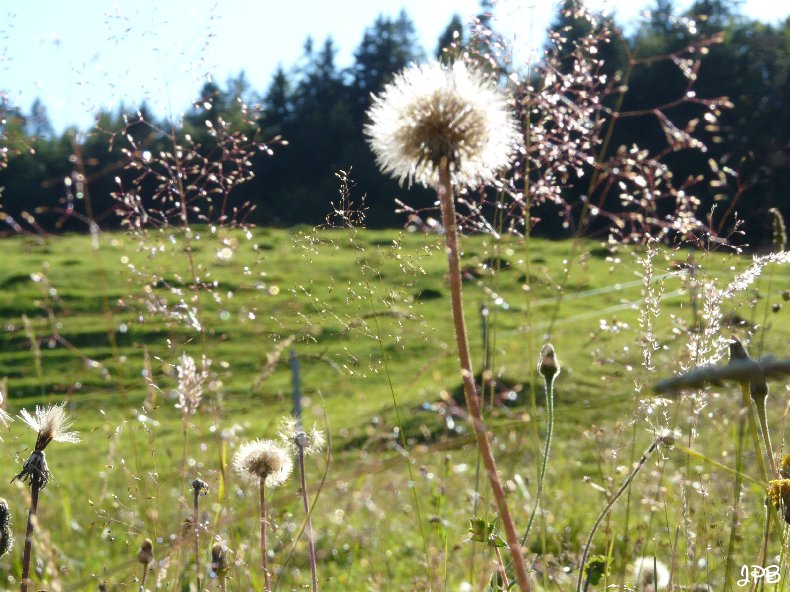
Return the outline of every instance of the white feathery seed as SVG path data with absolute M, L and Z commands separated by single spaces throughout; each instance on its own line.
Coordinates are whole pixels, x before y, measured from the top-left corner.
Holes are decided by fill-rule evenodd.
M 520 142 L 517 125 L 509 107 L 506 95 L 489 79 L 460 60 L 447 67 L 435 61 L 421 65 L 415 65 L 405 69 L 377 96 L 368 112 L 370 122 L 365 127 L 365 133 L 382 171 L 404 182 L 433 186 L 437 182 L 440 163 L 446 159 L 450 169 L 451 182 L 457 186 L 473 186 L 479 183 L 493 181 L 497 172 L 509 165 Z
M 38 434 L 36 448 L 41 451 L 52 440 L 60 442 L 75 443 L 80 442 L 79 433 L 69 429 L 73 423 L 65 408 L 66 403 L 44 407 L 36 406 L 33 415 L 24 408 L 19 415 L 20 419 Z
M 666 588 L 669 582 L 670 574 L 668 567 L 662 562 L 651 557 L 639 557 L 634 562 L 632 568 L 637 578 L 637 590 L 641 592 L 642 590 L 649 589 L 662 590 Z

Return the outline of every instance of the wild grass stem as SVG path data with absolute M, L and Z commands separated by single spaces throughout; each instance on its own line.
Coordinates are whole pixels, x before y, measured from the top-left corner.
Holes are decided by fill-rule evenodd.
M 606 518 L 616 502 L 629 487 L 631 483 L 645 464 L 654 451 L 663 443 L 669 443 L 671 436 L 664 434 L 657 436 L 641 456 L 637 464 L 614 495 L 609 500 L 607 504 L 597 518 L 592 528 L 585 544 L 580 562 L 577 583 L 576 592 L 581 592 L 584 590 L 583 585 L 583 581 L 585 569 L 594 536 L 602 521 Z
M 208 486 L 202 479 L 196 479 L 192 482 L 193 494 L 193 520 L 194 546 L 196 573 L 197 592 L 202 591 L 201 582 L 201 569 L 199 545 L 200 518 L 199 507 L 199 499 L 202 494 L 206 494 L 208 490 Z
M 312 591 L 317 592 L 318 588 L 317 568 L 316 561 L 315 547 L 310 507 L 308 493 L 304 458 L 305 456 L 306 434 L 300 431 L 295 438 L 297 457 L 297 462 L 300 473 L 300 494 L 302 498 L 306 519 L 306 530 L 308 545 L 308 552 L 311 571 Z
M 261 551 L 262 567 L 264 574 L 265 588 L 265 592 L 271 592 L 270 577 L 268 566 L 267 547 L 267 526 L 265 488 L 265 479 L 261 478 L 259 483 L 260 501 L 260 547 Z

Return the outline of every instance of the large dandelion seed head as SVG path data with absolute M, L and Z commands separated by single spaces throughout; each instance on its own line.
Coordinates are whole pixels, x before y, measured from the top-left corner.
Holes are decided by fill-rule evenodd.
M 51 441 L 74 443 L 80 442 L 79 432 L 69 431 L 72 423 L 65 408 L 66 403 L 44 407 L 36 406 L 34 415 L 24 409 L 19 414 L 20 419 L 38 434 L 35 447 L 35 451 L 43 451 Z
M 256 483 L 263 481 L 265 485 L 274 488 L 282 484 L 289 476 L 293 467 L 291 457 L 287 449 L 273 440 L 259 440 L 242 443 L 234 455 L 232 462 L 235 471 L 245 480 Z
M 508 106 L 506 96 L 488 79 L 459 60 L 447 68 L 438 62 L 412 66 L 403 71 L 377 96 L 368 112 L 370 123 L 365 126 L 365 132 L 380 168 L 400 181 L 416 182 L 431 187 L 437 183 L 440 166 L 444 160 L 449 165 L 451 182 L 459 187 L 493 180 L 497 172 L 509 165 L 519 141 L 517 126 Z

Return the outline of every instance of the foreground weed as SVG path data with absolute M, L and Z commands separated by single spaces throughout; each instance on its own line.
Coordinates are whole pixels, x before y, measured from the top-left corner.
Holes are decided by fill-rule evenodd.
M 437 62 L 404 70 L 375 100 L 369 113 L 372 123 L 365 128 L 380 168 L 402 181 L 414 181 L 436 190 L 440 202 L 448 259 L 452 311 L 464 394 L 479 448 L 505 532 L 519 586 L 525 592 L 531 589 L 519 539 L 498 473 L 486 428 L 483 422 L 470 354 L 462 300 L 462 278 L 454 190 L 494 180 L 497 172 L 510 164 L 517 142 L 517 128 L 507 105 L 507 98 L 480 73 L 458 61 L 446 68 Z
M 294 420 L 289 418 L 281 422 L 279 435 L 282 440 L 295 451 L 300 475 L 300 494 L 302 499 L 306 522 L 306 530 L 308 542 L 309 561 L 311 569 L 312 587 L 313 592 L 318 591 L 318 583 L 314 536 L 305 468 L 305 456 L 319 454 L 324 448 L 326 439 L 322 431 L 314 428 L 310 431 L 309 435 L 303 431 L 301 419 L 297 416 Z
M 46 460 L 45 449 L 53 441 L 75 443 L 79 442 L 79 434 L 69 430 L 72 423 L 65 409 L 65 403 L 44 408 L 36 406 L 35 413 L 31 414 L 23 409 L 19 417 L 26 424 L 37 433 L 34 449 L 30 456 L 25 462 L 20 472 L 11 481 L 19 479 L 29 485 L 31 492 L 31 499 L 25 539 L 22 566 L 21 592 L 27 592 L 31 584 L 30 573 L 31 548 L 33 540 L 34 523 L 36 519 L 40 491 L 45 488 L 51 476 Z
M 264 575 L 266 592 L 271 592 L 270 575 L 268 564 L 267 533 L 267 513 L 265 491 L 266 487 L 275 488 L 283 484 L 292 471 L 293 465 L 288 450 L 271 440 L 255 440 L 241 445 L 234 456 L 233 465 L 240 477 L 252 484 L 257 484 L 259 488 L 260 504 L 260 538 L 262 567 Z

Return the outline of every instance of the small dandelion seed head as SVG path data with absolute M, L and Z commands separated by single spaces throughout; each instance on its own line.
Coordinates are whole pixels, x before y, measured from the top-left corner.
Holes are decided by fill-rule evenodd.
M 278 436 L 288 447 L 297 449 L 301 447 L 303 454 L 308 456 L 320 453 L 324 450 L 326 443 L 326 438 L 323 431 L 313 426 L 309 432 L 305 432 L 302 428 L 301 423 L 292 417 L 286 416 L 281 419 L 278 429 Z
M 265 440 L 259 439 L 242 444 L 234 455 L 232 462 L 234 469 L 241 477 L 249 482 L 257 483 L 261 481 L 270 488 L 275 488 L 282 484 L 289 476 L 293 467 L 291 456 L 286 448 L 271 440 Z
M 641 591 L 653 588 L 646 588 L 655 585 L 655 590 L 662 590 L 666 588 L 669 583 L 670 575 L 670 571 L 663 562 L 656 560 L 652 557 L 639 557 L 633 562 L 632 569 L 637 578 L 637 590 Z
M 196 479 L 190 484 L 194 491 L 195 496 L 202 495 L 206 495 L 208 492 L 208 484 L 204 481 L 200 479 Z
M 674 446 L 675 442 L 682 436 L 679 430 L 673 430 L 668 428 L 664 428 L 659 431 L 657 436 L 658 442 L 660 446 L 670 447 Z
M 38 434 L 35 447 L 35 451 L 43 451 L 52 440 L 60 442 L 75 443 L 80 441 L 79 432 L 68 431 L 72 423 L 65 408 L 66 402 L 61 404 L 44 407 L 37 406 L 33 415 L 24 408 L 19 415 L 20 419 Z
M 505 94 L 479 72 L 469 68 L 462 60 L 445 67 L 438 60 L 425 64 L 408 67 L 394 78 L 374 100 L 368 114 L 370 121 L 365 127 L 365 133 L 381 170 L 402 182 L 406 181 L 431 186 L 437 182 L 439 169 L 445 161 L 449 167 L 451 180 L 457 186 L 467 186 L 493 180 L 497 172 L 509 165 L 518 145 L 517 125 L 508 106 Z
M 153 549 L 153 545 L 151 539 L 145 539 L 141 544 L 139 550 L 137 554 L 137 558 L 140 563 L 144 565 L 148 565 L 152 562 L 154 558 Z

